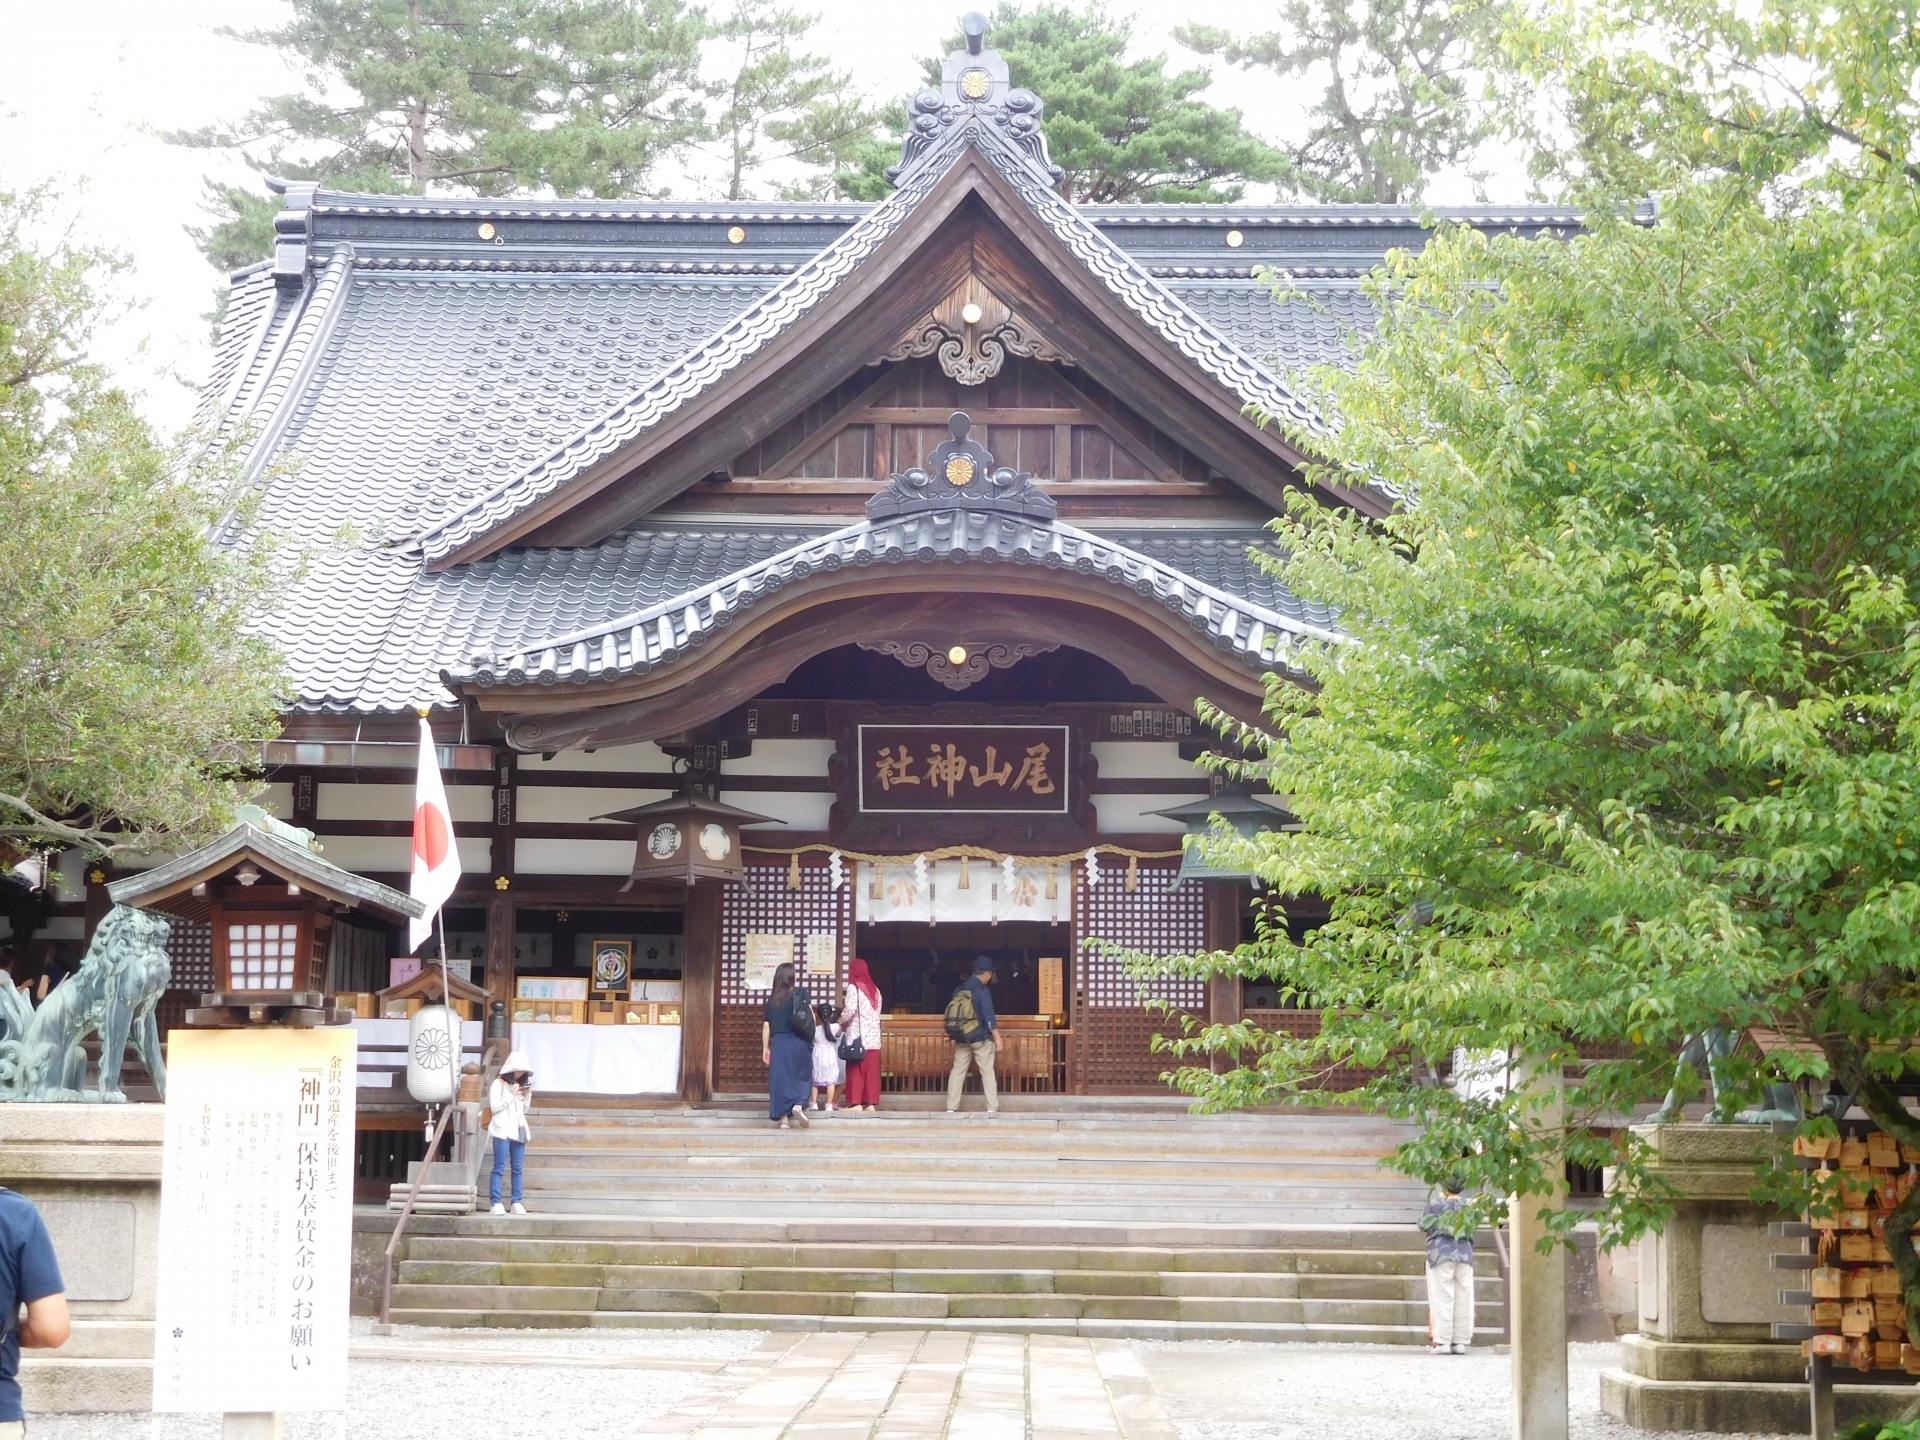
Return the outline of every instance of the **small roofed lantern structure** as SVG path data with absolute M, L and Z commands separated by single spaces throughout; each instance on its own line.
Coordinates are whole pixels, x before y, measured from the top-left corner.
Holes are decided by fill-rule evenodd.
M 1212 818 L 1219 815 L 1244 839 L 1266 832 L 1298 829 L 1297 819 L 1277 804 L 1265 802 L 1242 789 L 1231 788 L 1219 794 L 1150 813 L 1182 822 L 1186 827 L 1181 865 L 1171 887 L 1176 888 L 1190 880 L 1259 883 L 1259 877 L 1250 871 L 1209 860 L 1203 841 L 1213 833 Z
M 699 880 L 743 880 L 744 864 L 740 831 L 745 827 L 784 823 L 710 798 L 690 789 L 677 797 L 593 818 L 633 823 L 639 830 L 633 869 L 623 891 L 642 881 L 667 881 L 692 887 Z
M 333 1008 L 325 992 L 331 935 L 335 915 L 361 908 L 392 924 L 422 914 L 422 903 L 403 893 L 332 864 L 318 853 L 312 832 L 280 822 L 255 805 L 239 809 L 234 827 L 214 841 L 158 867 L 113 882 L 107 889 L 113 903 L 152 910 L 211 925 L 215 994 L 202 996 L 201 1008 L 187 1011 L 186 1024 L 204 1026 L 276 1023 L 296 1026 L 347 1023 L 353 1015 Z

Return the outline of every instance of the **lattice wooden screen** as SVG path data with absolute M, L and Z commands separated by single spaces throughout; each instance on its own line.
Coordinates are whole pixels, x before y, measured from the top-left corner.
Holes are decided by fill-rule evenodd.
M 169 917 L 171 927 L 167 947 L 171 970 L 170 989 L 190 992 L 196 995 L 214 990 L 211 925 L 204 923 Z
M 746 885 L 727 885 L 722 903 L 715 1089 L 730 1091 L 764 1090 L 767 1072 L 760 1060 L 760 1026 L 764 1017 L 766 991 L 748 991 L 745 982 L 745 937 L 749 934 L 792 934 L 796 966 L 804 977 L 807 934 L 831 931 L 835 936 L 837 966 L 833 994 L 838 997 L 853 939 L 853 868 L 848 866 L 839 890 L 831 889 L 826 864 L 801 865 L 799 889 L 791 888 L 789 866 L 781 865 L 748 865 Z M 816 998 L 825 998 L 825 989 L 815 983 Z
M 1178 1021 L 1161 1010 L 1148 1008 L 1142 996 L 1160 999 L 1182 1012 L 1206 1019 L 1206 986 L 1201 980 L 1140 981 L 1126 975 L 1122 959 L 1102 954 L 1095 941 L 1154 956 L 1188 954 L 1205 948 L 1205 887 L 1195 881 L 1173 890 L 1178 864 L 1140 863 L 1136 889 L 1127 889 L 1125 862 L 1100 866 L 1099 883 L 1089 887 L 1085 865 L 1074 865 L 1074 975 L 1073 1054 L 1077 1086 L 1090 1093 L 1165 1089 L 1158 1076 L 1172 1067 L 1171 1058 L 1151 1051 L 1155 1032 L 1178 1031 Z
M 212 929 L 208 923 L 168 917 L 171 926 L 167 947 L 171 970 L 169 986 L 156 1009 L 160 1029 L 163 1035 L 182 1022 L 186 1009 L 198 1004 L 198 997 L 215 989 L 212 956 Z

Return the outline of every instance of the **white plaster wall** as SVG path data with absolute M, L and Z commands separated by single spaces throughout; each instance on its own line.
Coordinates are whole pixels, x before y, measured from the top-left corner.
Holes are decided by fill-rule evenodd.
M 415 789 L 412 785 L 323 783 L 317 785 L 316 820 L 321 823 L 332 820 L 366 820 L 411 821 L 414 810 Z M 451 817 L 455 823 L 487 823 L 491 818 L 491 789 L 483 786 L 449 785 L 446 789 Z M 287 819 L 292 814 L 290 801 L 286 812 L 277 812 Z
M 1093 798 L 1099 834 L 1143 833 L 1179 835 L 1184 833 L 1185 827 L 1181 822 L 1149 813 L 1154 810 L 1171 808 L 1192 797 L 1169 795 L 1096 794 Z
M 1198 763 L 1180 760 L 1178 742 L 1129 741 L 1125 742 L 1094 742 L 1091 747 L 1101 778 L 1162 779 L 1204 777 L 1206 773 Z M 1179 797 L 1173 797 L 1168 803 L 1178 803 Z
M 523 838 L 516 841 L 514 870 L 521 875 L 626 875 L 632 872 L 636 843 L 632 840 L 560 840 Z
M 322 836 L 323 858 L 340 867 L 359 873 L 405 873 L 411 870 L 411 838 L 405 837 Z M 490 840 L 484 837 L 455 837 L 463 873 L 482 874 L 490 869 Z
M 264 785 L 250 798 L 251 803 L 257 804 L 275 818 L 292 823 L 294 818 L 293 784 L 286 782 L 276 782 Z
M 653 741 L 638 744 L 604 747 L 590 753 L 580 750 L 561 751 L 548 761 L 537 754 L 522 754 L 518 760 L 518 767 L 523 770 L 608 771 L 671 771 L 671 759 Z
M 531 823 L 563 823 L 588 821 L 599 815 L 671 798 L 672 791 L 654 790 L 523 785 L 516 787 L 516 820 Z M 610 824 L 624 824 L 628 822 L 606 822 Z
M 823 831 L 827 829 L 833 795 L 797 792 L 737 790 L 723 787 L 720 798 L 726 803 L 784 822 L 785 829 L 797 831 Z M 781 826 L 751 826 L 743 832 L 743 844 L 752 845 L 757 841 L 776 846 L 784 845 Z
M 722 761 L 722 776 L 788 775 L 825 777 L 836 746 L 832 739 L 756 738 L 751 755 L 738 758 L 728 758 Z

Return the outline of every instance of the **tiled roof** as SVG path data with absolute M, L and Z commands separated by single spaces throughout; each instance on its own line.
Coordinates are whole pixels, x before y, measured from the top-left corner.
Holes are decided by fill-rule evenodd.
M 316 539 L 350 519 L 376 540 L 412 535 L 434 517 L 477 498 L 501 477 L 522 474 L 604 415 L 607 395 L 641 386 L 764 291 L 766 281 L 616 276 L 523 276 L 476 279 L 444 273 L 399 277 L 353 269 L 326 345 L 286 424 L 280 446 L 300 458 L 299 469 L 271 487 L 261 518 L 270 527 Z
M 262 526 L 308 547 L 310 568 L 281 612 L 261 625 L 287 652 L 300 709 L 373 711 L 452 701 L 439 673 L 480 653 L 507 657 L 741 576 L 783 552 L 824 543 L 823 532 L 750 526 L 648 529 L 579 551 L 514 550 L 440 574 L 423 570 L 660 422 L 833 292 L 971 146 L 1010 179 L 1025 204 L 1110 292 L 1233 396 L 1316 423 L 1284 384 L 1288 371 L 1346 358 L 1371 321 L 1358 279 L 1392 247 L 1422 244 L 1421 217 L 1403 207 L 1069 206 L 1052 191 L 1033 156 L 994 125 L 960 119 L 935 140 L 881 205 L 500 200 L 359 196 L 288 185 L 274 262 L 237 274 L 202 414 L 227 436 L 251 435 Z M 1048 553 L 1123 582 L 1235 617 L 1220 638 L 1251 664 L 1271 661 L 1273 635 L 1332 623 L 1245 560 L 1249 536 L 1129 534 L 1122 546 L 1064 527 L 1008 541 L 1007 559 Z M 1444 217 L 1536 235 L 1573 226 L 1562 211 L 1452 212 Z M 1260 265 L 1299 276 L 1309 296 L 1277 307 L 1251 278 Z M 930 553 L 899 532 L 897 554 Z
M 416 556 L 361 550 L 321 559 L 295 599 L 268 627 L 285 652 L 298 700 L 295 708 L 313 711 L 396 711 L 454 701 L 440 681 L 440 670 L 480 648 L 521 646 L 668 598 L 787 548 L 802 538 L 797 530 L 755 529 L 634 533 L 597 547 L 561 550 L 509 549 L 481 561 L 440 572 L 426 572 Z
M 1301 637 L 1336 638 L 1326 611 L 1304 604 L 1262 574 L 1262 600 L 1198 578 L 1147 552 L 1157 544 L 1226 580 L 1230 572 L 1242 592 L 1257 588 L 1244 582 L 1256 567 L 1243 555 L 1231 557 L 1232 541 L 1172 540 L 1137 548 L 1064 524 L 978 510 L 940 509 L 880 521 L 864 520 L 825 535 L 807 537 L 781 551 L 655 602 L 607 615 L 593 624 L 549 635 L 530 644 L 485 647 L 446 668 L 449 684 L 478 688 L 591 684 L 671 666 L 784 587 L 820 573 L 883 564 L 1012 564 L 1070 571 L 1131 589 L 1157 601 L 1251 668 L 1286 667 L 1288 651 Z

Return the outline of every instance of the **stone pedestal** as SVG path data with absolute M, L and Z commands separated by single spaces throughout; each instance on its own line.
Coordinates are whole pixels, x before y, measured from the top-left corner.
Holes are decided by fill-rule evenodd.
M 151 1403 L 164 1107 L 157 1104 L 18 1104 L 0 1105 L 0 1182 L 31 1199 L 45 1218 L 60 1265 L 74 1322 L 71 1340 L 57 1351 L 24 1350 L 20 1376 L 28 1416 L 74 1412 L 147 1411 Z
M 1642 1429 L 1659 1431 L 1807 1433 L 1810 1416 L 1805 1364 L 1798 1342 L 1771 1340 L 1772 1321 L 1805 1322 L 1805 1309 L 1779 1305 L 1779 1290 L 1800 1287 L 1801 1272 L 1774 1271 L 1768 1258 L 1775 1253 L 1802 1253 L 1802 1241 L 1768 1237 L 1766 1226 L 1772 1220 L 1798 1218 L 1762 1209 L 1749 1199 L 1758 1164 L 1776 1140 L 1765 1126 L 1670 1124 L 1634 1128 L 1657 1152 L 1656 1170 L 1679 1195 L 1665 1232 L 1639 1241 L 1639 1334 L 1623 1337 L 1621 1368 L 1602 1373 L 1602 1407 L 1609 1415 Z M 1893 1412 L 1914 1395 L 1908 1386 L 1836 1385 L 1840 1420 Z

